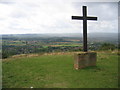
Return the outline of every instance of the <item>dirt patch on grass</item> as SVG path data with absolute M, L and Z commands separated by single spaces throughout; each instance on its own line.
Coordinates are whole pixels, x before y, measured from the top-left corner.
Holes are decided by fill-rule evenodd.
M 67 84 L 64 82 L 56 82 L 58 83 L 46 84 L 45 87 L 48 88 L 67 88 Z

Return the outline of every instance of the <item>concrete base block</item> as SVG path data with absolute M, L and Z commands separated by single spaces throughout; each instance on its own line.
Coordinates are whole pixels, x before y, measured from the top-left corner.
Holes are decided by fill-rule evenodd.
M 84 68 L 90 66 L 96 66 L 97 57 L 97 53 L 95 52 L 78 52 L 80 53 L 75 53 L 74 56 L 74 67 L 75 69 L 79 69 Z

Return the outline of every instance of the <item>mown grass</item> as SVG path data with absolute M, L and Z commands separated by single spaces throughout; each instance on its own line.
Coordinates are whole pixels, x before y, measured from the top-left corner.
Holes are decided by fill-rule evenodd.
M 2 64 L 3 74 L 3 88 L 31 88 L 29 87 L 38 88 L 117 88 L 118 86 L 118 55 L 115 53 L 107 52 L 109 53 L 103 52 L 98 52 L 97 59 L 97 66 L 85 68 L 86 69 L 76 70 L 73 67 L 73 55 L 70 54 L 66 55 L 50 55 L 34 57 L 28 57 L 16 58 L 12 58 L 5 60 L 4 59 Z

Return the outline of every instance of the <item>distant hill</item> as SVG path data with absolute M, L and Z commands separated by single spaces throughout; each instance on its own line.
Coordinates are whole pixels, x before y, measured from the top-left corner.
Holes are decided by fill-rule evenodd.
M 50 34 L 52 33 L 48 33 L 44 34 L 3 34 L 2 37 L 19 37 L 23 38 L 26 37 L 28 38 L 31 37 L 29 38 L 34 37 L 81 37 L 84 35 L 81 33 L 58 33 Z M 117 38 L 118 37 L 118 33 L 88 33 L 88 36 L 91 37 L 104 37 Z
M 15 38 L 13 39 L 18 38 L 16 39 L 20 38 L 18 39 L 27 38 L 35 38 L 33 39 L 38 38 L 51 38 L 55 37 L 62 38 L 70 38 L 68 37 L 75 38 L 73 37 L 77 38 L 75 37 L 82 39 L 83 38 L 83 34 L 81 33 L 56 33 L 52 34 L 48 33 L 46 34 L 6 34 L 2 35 L 3 40 L 4 39 L 6 39 Z M 105 41 L 106 42 L 107 41 L 118 42 L 118 33 L 88 33 L 88 40 L 91 41 Z

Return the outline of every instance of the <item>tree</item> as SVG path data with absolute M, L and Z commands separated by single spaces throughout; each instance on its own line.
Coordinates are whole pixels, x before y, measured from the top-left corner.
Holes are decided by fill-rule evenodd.
M 115 45 L 110 43 L 103 43 L 100 48 L 100 50 L 112 50 L 116 49 Z

